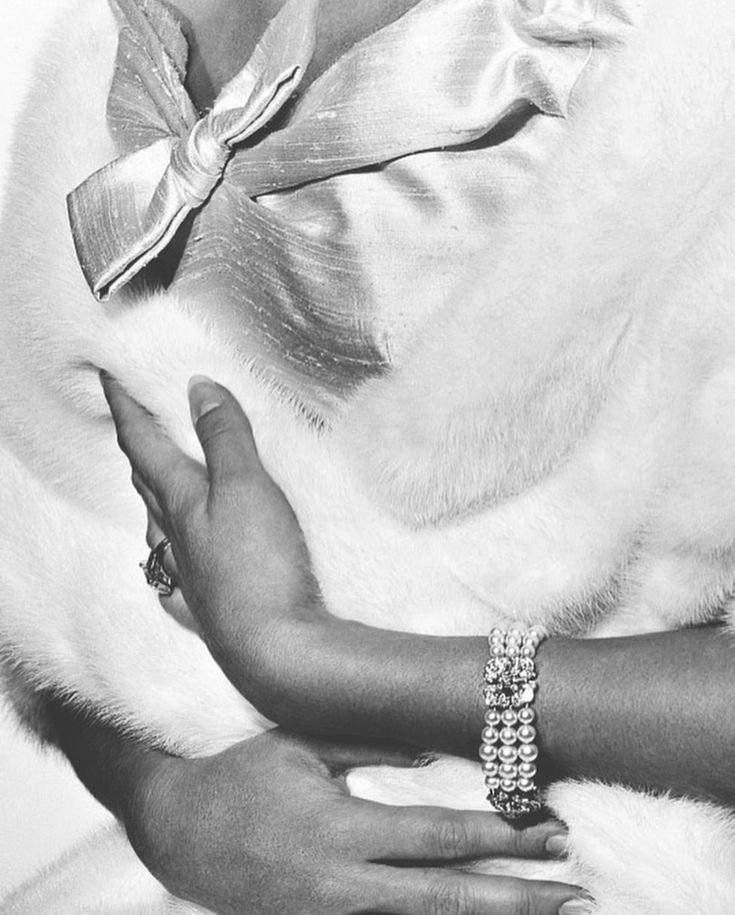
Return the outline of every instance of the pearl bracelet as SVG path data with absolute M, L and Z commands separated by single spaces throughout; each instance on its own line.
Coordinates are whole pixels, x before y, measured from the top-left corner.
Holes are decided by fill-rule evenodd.
M 538 646 L 546 635 L 539 629 L 514 627 L 506 631 L 495 627 L 488 636 L 490 656 L 484 670 L 485 727 L 482 732 L 482 743 L 479 752 L 490 804 L 505 818 L 513 820 L 538 812 L 542 806 L 536 782 L 538 750 L 536 743 L 535 713 L 532 707 L 537 685 L 535 657 Z

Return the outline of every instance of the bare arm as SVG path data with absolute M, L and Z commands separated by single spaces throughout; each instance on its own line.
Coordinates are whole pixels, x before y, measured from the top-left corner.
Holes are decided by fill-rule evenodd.
M 118 385 L 108 383 L 107 392 L 117 422 L 121 444 L 133 463 L 141 493 L 159 526 L 171 537 L 184 595 L 197 616 L 210 649 L 234 684 L 265 714 L 287 726 L 308 732 L 403 740 L 475 757 L 482 717 L 481 682 L 487 651 L 485 639 L 429 637 L 377 629 L 338 619 L 326 612 L 309 571 L 308 555 L 297 520 L 284 497 L 261 466 L 247 421 L 232 396 L 216 385 L 199 382 L 191 390 L 194 421 L 207 461 L 207 471 L 183 456 Z M 538 726 L 546 777 L 582 776 L 714 798 L 735 805 L 735 725 L 730 711 L 735 701 L 735 650 L 724 627 L 709 627 L 625 639 L 593 640 L 549 639 L 539 650 Z M 242 531 L 242 517 L 250 521 L 252 533 Z
M 176 759 L 165 752 L 123 735 L 87 714 L 71 709 L 54 696 L 48 696 L 45 706 L 54 741 L 70 761 L 78 777 L 93 796 L 125 824 L 134 826 L 141 812 L 141 805 L 155 779 L 164 777 L 176 764 Z
M 536 703 L 542 773 L 547 780 L 558 777 L 587 777 L 689 795 L 706 796 L 735 807 L 735 655 L 732 638 L 721 625 L 626 638 L 581 640 L 553 638 L 542 644 L 537 659 L 540 686 Z M 237 651 L 219 653 L 241 688 L 269 695 L 268 713 L 290 726 L 317 733 L 347 733 L 395 738 L 476 758 L 483 707 L 481 694 L 482 670 L 488 654 L 484 638 L 433 638 L 373 629 L 349 622 L 320 627 L 305 626 L 292 643 L 297 656 L 286 658 L 275 645 L 268 655 L 272 663 L 258 688 L 237 660 Z

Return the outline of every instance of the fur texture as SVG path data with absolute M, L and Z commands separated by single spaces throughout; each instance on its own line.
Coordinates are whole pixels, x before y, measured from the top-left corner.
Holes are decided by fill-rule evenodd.
M 535 197 L 507 225 L 505 236 L 432 326 L 423 328 L 394 373 L 361 389 L 330 432 L 318 432 L 260 382 L 224 337 L 171 294 L 100 306 L 90 297 L 74 260 L 64 206 L 66 192 L 116 154 L 104 125 L 104 107 L 115 47 L 115 25 L 105 2 L 81 0 L 47 49 L 17 139 L 3 231 L 0 396 L 2 491 L 0 495 L 0 640 L 19 695 L 52 685 L 149 738 L 190 754 L 211 752 L 266 726 L 228 683 L 198 640 L 164 615 L 139 575 L 144 519 L 105 411 L 95 372 L 102 366 L 116 376 L 194 454 L 184 392 L 189 375 L 204 372 L 231 386 L 251 417 L 263 459 L 301 518 L 325 596 L 332 610 L 375 624 L 433 633 L 480 633 L 511 616 L 542 622 L 554 632 L 620 634 L 675 627 L 721 616 L 734 579 L 735 479 L 731 409 L 735 387 L 731 158 L 735 129 L 728 113 L 735 11 L 725 0 L 647 4 L 640 28 L 601 87 L 591 71 L 552 170 L 541 176 Z M 531 863 L 524 872 L 577 878 L 597 896 L 599 915 L 729 914 L 735 894 L 735 823 L 714 805 L 642 795 L 618 786 L 564 783 L 552 788 L 550 803 L 571 828 L 570 863 Z M 119 833 L 86 848 L 10 901 L 11 913 L 58 912 L 61 895 L 98 912 L 167 912 L 179 907 L 142 873 L 121 909 L 117 881 L 136 867 Z M 350 776 L 353 791 L 388 802 L 484 807 L 478 767 L 456 759 L 421 770 L 363 770 Z M 519 862 L 494 861 L 482 866 L 504 872 Z

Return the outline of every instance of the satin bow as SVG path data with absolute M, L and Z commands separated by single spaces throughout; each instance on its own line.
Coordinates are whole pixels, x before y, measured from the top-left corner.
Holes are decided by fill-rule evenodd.
M 275 130 L 272 119 L 293 92 L 312 55 L 318 0 L 289 0 L 273 22 L 244 71 L 224 89 L 210 114 L 200 120 L 184 87 L 188 44 L 164 0 L 117 0 L 123 17 L 114 79 L 108 105 L 108 122 L 121 157 L 93 176 L 70 196 L 69 207 L 78 254 L 88 283 L 99 298 L 107 298 L 164 249 L 188 214 L 196 216 L 171 281 L 192 309 L 222 330 L 261 376 L 319 421 L 341 405 L 345 394 L 386 369 L 420 323 L 452 295 L 458 274 L 495 244 L 507 215 L 532 188 L 535 173 L 547 157 L 531 138 L 549 131 L 523 127 L 533 109 L 553 117 L 564 116 L 575 83 L 588 61 L 598 22 L 588 23 L 588 0 L 564 0 L 562 7 L 576 7 L 581 22 L 561 23 L 558 0 L 510 3 L 505 0 L 417 0 L 388 24 L 362 30 L 358 20 L 353 45 L 338 35 L 321 50 L 332 63 L 303 89 Z M 355 16 L 372 17 L 357 4 Z
M 203 205 L 221 179 L 235 147 L 246 142 L 271 122 L 295 91 L 313 54 L 318 0 L 290 0 L 275 17 L 244 68 L 223 88 L 210 112 L 199 119 L 183 85 L 187 48 L 176 21 L 162 5 L 116 0 L 124 23 L 120 41 L 127 44 L 118 58 L 125 63 L 116 73 L 109 113 L 119 136 L 132 129 L 124 141 L 130 144 L 130 137 L 145 145 L 102 168 L 69 195 L 68 206 L 76 250 L 84 276 L 96 297 L 104 300 L 129 281 L 166 248 L 189 213 Z

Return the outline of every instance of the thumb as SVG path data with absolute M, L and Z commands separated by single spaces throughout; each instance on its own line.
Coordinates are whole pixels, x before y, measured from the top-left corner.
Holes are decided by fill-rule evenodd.
M 246 475 L 262 467 L 257 452 L 250 424 L 238 402 L 227 389 L 204 376 L 195 376 L 190 379 L 188 388 L 191 418 L 203 450 L 211 483 L 216 485 L 218 480 Z

